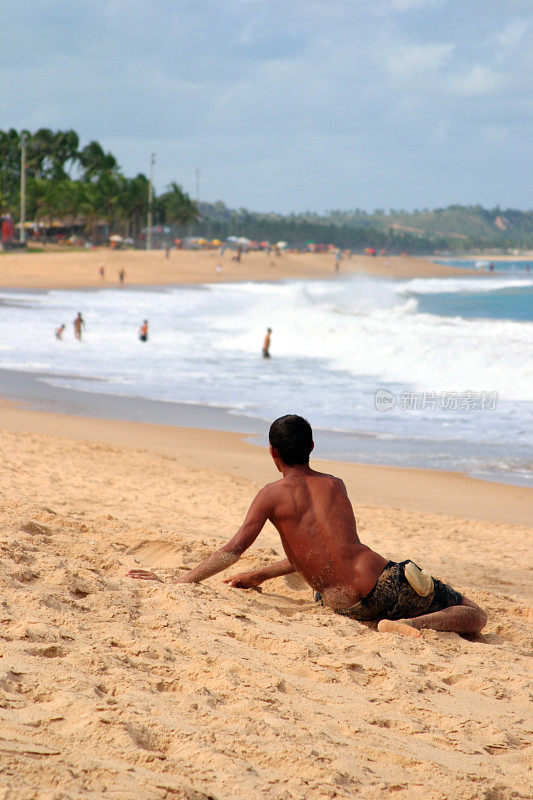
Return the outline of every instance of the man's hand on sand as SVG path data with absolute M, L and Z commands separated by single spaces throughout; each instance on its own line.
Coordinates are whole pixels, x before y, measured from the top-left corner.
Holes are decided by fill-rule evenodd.
M 223 582 L 234 588 L 246 589 L 257 588 L 263 581 L 257 576 L 257 572 L 251 572 L 246 572 L 224 579 Z
M 158 582 L 165 583 L 166 582 L 152 572 L 140 569 L 133 569 L 127 573 L 127 577 L 143 580 L 153 580 Z M 189 570 L 185 574 L 172 583 L 190 583 L 191 581 L 187 577 Z
M 174 581 L 173 582 L 174 584 L 183 583 L 193 583 L 198 581 L 191 581 L 188 577 L 190 570 L 186 570 L 188 571 L 183 575 Z
M 152 572 L 140 569 L 134 569 L 127 573 L 127 577 L 144 580 L 153 580 L 164 583 L 164 581 Z

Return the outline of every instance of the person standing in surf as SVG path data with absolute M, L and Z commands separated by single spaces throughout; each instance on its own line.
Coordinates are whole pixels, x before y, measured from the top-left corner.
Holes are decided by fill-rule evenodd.
M 272 330 L 271 328 L 267 328 L 267 331 L 265 336 L 263 345 L 262 354 L 263 359 L 271 359 L 270 352 L 271 336 Z
M 78 312 L 77 316 L 73 322 L 73 324 L 75 339 L 81 341 L 82 337 L 82 330 L 85 326 L 85 322 L 82 316 L 81 312 Z
M 139 337 L 140 341 L 146 342 L 148 339 L 148 320 L 144 320 L 139 330 Z

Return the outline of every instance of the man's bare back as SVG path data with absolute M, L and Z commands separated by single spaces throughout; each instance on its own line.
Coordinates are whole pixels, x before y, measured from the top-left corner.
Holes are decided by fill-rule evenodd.
M 352 606 L 372 589 L 387 563 L 385 559 L 360 542 L 357 533 L 355 516 L 343 482 L 334 476 L 318 472 L 307 466 L 292 466 L 282 479 L 265 487 L 263 491 L 268 517 L 278 531 L 286 555 L 294 569 L 301 574 L 310 586 L 321 594 L 325 603 L 336 610 L 343 610 Z

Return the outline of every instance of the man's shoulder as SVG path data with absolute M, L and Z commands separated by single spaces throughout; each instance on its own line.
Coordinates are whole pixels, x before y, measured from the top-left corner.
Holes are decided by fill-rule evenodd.
M 264 500 L 268 500 L 274 498 L 281 491 L 283 491 L 283 477 L 282 479 L 265 484 L 259 491 L 256 497 Z
M 278 493 L 283 490 L 286 486 L 288 482 L 285 477 L 284 479 L 283 477 L 275 481 L 265 484 L 260 491 L 259 494 L 263 495 L 268 496 Z
M 328 473 L 315 471 L 315 476 L 318 478 L 331 483 L 336 484 L 344 488 L 344 483 L 342 479 L 332 474 Z

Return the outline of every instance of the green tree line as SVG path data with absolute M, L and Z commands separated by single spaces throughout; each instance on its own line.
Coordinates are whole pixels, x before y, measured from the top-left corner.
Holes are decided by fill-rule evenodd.
M 15 220 L 19 218 L 21 163 L 21 135 L 26 135 L 26 219 L 34 221 L 69 220 L 83 219 L 87 235 L 93 235 L 100 221 L 105 221 L 109 233 L 119 232 L 139 241 L 142 229 L 146 224 L 148 208 L 148 179 L 142 172 L 131 178 L 123 175 L 113 154 L 104 150 L 99 142 L 93 140 L 81 148 L 78 134 L 74 130 L 54 131 L 42 128 L 35 132 L 10 130 L 0 132 L 0 208 L 2 213 L 11 213 Z M 158 195 L 154 193 L 153 214 L 155 224 L 184 225 L 198 219 L 199 213 L 197 206 L 176 182 L 172 182 L 164 193 Z
M 172 182 L 161 195 L 153 194 L 153 225 L 167 225 L 178 235 L 185 231 L 210 238 L 224 239 L 229 235 L 245 236 L 253 240 L 286 241 L 292 246 L 302 246 L 310 241 L 358 250 L 371 246 L 391 252 L 427 253 L 491 248 L 508 249 L 533 247 L 533 211 L 453 205 L 443 209 L 406 211 L 393 209 L 368 212 L 357 208 L 351 211 L 308 212 L 287 215 L 250 212 L 244 208 L 228 209 L 223 202 L 195 204 L 176 182 Z M 75 130 L 53 131 L 43 128 L 35 132 L 10 130 L 0 132 L 0 211 L 9 212 L 16 221 L 19 216 L 21 135 L 25 133 L 27 141 L 27 196 L 26 219 L 47 222 L 54 220 L 83 220 L 86 234 L 93 238 L 103 221 L 110 233 L 120 233 L 139 242 L 146 223 L 148 208 L 148 178 L 141 172 L 131 179 L 123 175 L 113 154 L 105 151 L 96 140 L 82 146 Z
M 357 208 L 353 211 L 332 211 L 321 214 L 310 212 L 289 215 L 256 213 L 242 209 L 228 209 L 221 200 L 214 203 L 200 203 L 202 218 L 197 228 L 205 236 L 215 235 L 221 238 L 226 235 L 246 236 L 252 239 L 281 240 L 297 245 L 312 241 L 318 243 L 330 243 L 355 250 L 361 250 L 369 246 L 392 253 L 405 251 L 415 254 L 451 252 L 458 253 L 484 249 L 493 250 L 531 249 L 533 245 L 533 212 L 513 209 L 485 209 L 480 206 L 464 206 L 454 205 L 444 209 L 413 211 L 377 210 L 370 213 Z

